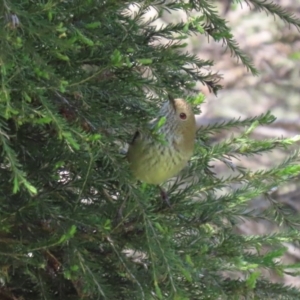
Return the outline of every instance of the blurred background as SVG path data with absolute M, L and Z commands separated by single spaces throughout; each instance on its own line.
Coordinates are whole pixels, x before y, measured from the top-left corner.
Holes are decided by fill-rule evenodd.
M 215 2 L 221 16 L 227 20 L 233 35 L 242 50 L 251 57 L 255 66 L 261 73 L 256 77 L 247 71 L 245 67 L 230 54 L 221 43 L 216 43 L 202 35 L 190 37 L 188 50 L 198 55 L 202 59 L 214 60 L 215 64 L 212 70 L 218 72 L 222 77 L 220 84 L 224 86 L 217 96 L 210 93 L 207 88 L 199 84 L 199 88 L 206 96 L 206 103 L 201 107 L 204 124 L 217 122 L 234 118 L 244 118 L 258 115 L 270 111 L 278 119 L 272 124 L 265 127 L 258 127 L 251 136 L 255 139 L 290 137 L 300 134 L 300 32 L 294 27 L 289 26 L 279 19 L 249 7 L 244 1 L 242 6 L 229 0 L 224 0 Z M 284 207 L 291 209 L 292 213 L 299 214 L 300 210 L 300 187 L 297 181 L 273 191 L 269 196 L 282 203 Z M 277 150 L 264 155 L 233 161 L 233 163 L 254 170 L 268 168 L 281 162 L 288 154 L 283 150 Z M 281 229 L 270 222 L 262 221 L 257 222 L 246 220 L 235 229 L 242 234 L 267 234 Z M 264 271 L 265 276 L 271 277 L 272 281 L 280 282 L 300 288 L 300 276 L 296 277 L 286 275 L 282 276 Z M 300 18 L 300 0 L 273 0 L 272 1 L 296 16 Z M 300 247 L 292 244 L 284 244 L 288 249 L 287 253 L 281 261 L 286 264 L 300 262 Z M 252 200 L 249 209 L 266 210 L 272 202 L 264 197 Z M 161 20 L 161 24 L 186 20 L 186 15 L 180 12 L 169 14 L 164 14 Z M 222 163 L 216 162 L 214 170 L 219 176 L 229 175 L 230 169 Z M 235 133 L 226 131 L 214 138 L 216 142 Z M 155 14 L 154 10 L 148 14 Z

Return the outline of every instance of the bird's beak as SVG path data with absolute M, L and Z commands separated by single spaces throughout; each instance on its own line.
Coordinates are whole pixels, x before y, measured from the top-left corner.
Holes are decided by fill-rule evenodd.
M 175 100 L 173 96 L 169 94 L 168 93 L 168 98 L 171 105 L 176 112 Z

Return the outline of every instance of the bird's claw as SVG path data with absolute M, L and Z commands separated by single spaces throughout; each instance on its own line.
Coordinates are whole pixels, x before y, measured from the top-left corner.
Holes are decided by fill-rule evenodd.
M 166 203 L 169 208 L 173 207 L 171 206 L 167 192 L 165 191 L 160 187 L 159 186 L 160 190 L 161 197 L 164 202 L 165 203 Z

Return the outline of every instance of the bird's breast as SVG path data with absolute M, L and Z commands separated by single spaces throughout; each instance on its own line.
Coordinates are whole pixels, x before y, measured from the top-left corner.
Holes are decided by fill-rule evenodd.
M 144 182 L 152 184 L 159 184 L 174 176 L 180 172 L 192 155 L 193 151 L 193 144 L 185 145 L 183 144 L 188 141 L 182 140 L 182 137 L 177 137 L 173 136 L 166 140 L 166 143 L 162 143 L 152 138 L 142 138 L 129 147 L 128 158 L 133 174 L 134 172 L 135 177 Z

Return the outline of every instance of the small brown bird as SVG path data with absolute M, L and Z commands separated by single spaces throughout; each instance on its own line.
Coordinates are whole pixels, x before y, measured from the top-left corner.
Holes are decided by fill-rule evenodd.
M 143 134 L 137 131 L 128 149 L 127 157 L 133 174 L 137 179 L 150 184 L 160 184 L 179 173 L 184 167 L 193 154 L 195 138 L 197 128 L 195 116 L 190 105 L 184 100 L 179 98 L 175 99 L 169 96 L 169 101 L 162 106 L 159 112 L 158 118 L 150 122 L 151 129 L 148 134 Z M 157 124 L 161 119 L 161 117 L 165 117 L 165 121 L 162 126 L 157 128 Z M 160 139 L 156 136 L 163 137 Z

